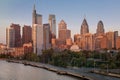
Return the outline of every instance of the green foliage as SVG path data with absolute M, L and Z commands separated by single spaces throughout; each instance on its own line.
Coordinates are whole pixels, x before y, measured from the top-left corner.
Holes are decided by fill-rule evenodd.
M 118 52 L 116 56 L 116 61 L 120 61 L 120 52 Z
M 107 67 L 107 65 L 103 63 L 103 64 L 100 65 L 101 70 L 102 69 L 106 69 Z
M 40 61 L 44 63 L 48 63 L 52 60 L 52 56 L 54 52 L 54 50 L 52 49 L 47 49 L 49 50 L 44 50 L 42 51 L 42 55 L 40 55 Z
M 39 56 L 38 58 L 37 54 L 33 53 L 28 53 L 24 55 L 23 59 L 30 61 L 40 62 L 39 61 Z
M 14 57 L 9 54 L 0 54 L 0 58 L 5 58 L 10 59 L 8 58 L 12 58 Z

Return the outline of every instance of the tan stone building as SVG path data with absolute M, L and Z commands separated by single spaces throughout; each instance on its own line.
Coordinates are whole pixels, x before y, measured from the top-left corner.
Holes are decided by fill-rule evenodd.
M 116 49 L 120 49 L 120 35 L 116 40 Z
M 111 49 L 116 47 L 114 46 L 115 44 L 114 36 L 114 32 L 110 32 L 112 31 L 106 33 L 106 34 L 108 41 L 107 40 L 108 44 L 107 47 L 108 45 L 107 49 Z

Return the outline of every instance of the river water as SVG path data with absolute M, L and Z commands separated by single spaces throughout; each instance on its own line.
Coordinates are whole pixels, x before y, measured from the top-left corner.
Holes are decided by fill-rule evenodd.
M 45 69 L 38 68 L 29 66 L 25 66 L 22 64 L 13 63 L 9 63 L 5 61 L 0 60 L 0 80 L 79 80 L 81 79 L 76 79 L 78 78 L 63 75 L 59 75 L 53 72 L 45 70 Z

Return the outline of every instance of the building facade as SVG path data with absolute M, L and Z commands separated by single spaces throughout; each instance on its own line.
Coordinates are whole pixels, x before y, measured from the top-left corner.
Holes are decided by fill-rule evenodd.
M 51 14 L 49 16 L 49 21 L 50 29 L 52 37 L 52 38 L 56 38 L 56 19 L 55 15 Z
M 118 38 L 117 36 L 116 43 L 116 49 L 120 49 L 120 35 Z
M 51 40 L 50 35 L 50 25 L 48 24 L 43 24 L 43 37 L 44 45 L 44 49 L 50 49 L 51 47 L 51 43 L 50 45 L 51 41 L 50 38 Z
M 34 24 L 33 27 L 32 33 L 33 47 L 33 52 L 36 53 L 38 54 L 36 55 L 41 55 L 42 54 L 42 50 L 44 47 L 44 43 L 43 39 L 44 41 L 43 36 L 43 26 L 36 24 Z
M 7 48 L 11 48 L 15 47 L 15 30 L 12 28 L 10 27 L 6 29 L 6 40 Z
M 9 26 L 15 30 L 15 47 L 21 47 L 22 45 L 21 34 L 20 30 L 21 32 L 20 28 L 21 28 L 19 24 L 12 24 Z
M 81 35 L 84 34 L 89 33 L 89 27 L 86 19 L 84 19 L 82 23 L 80 33 L 81 31 Z
M 35 7 L 35 4 L 33 8 L 32 19 L 32 36 L 33 48 L 33 52 L 37 54 L 37 55 L 41 55 L 42 53 L 42 49 L 44 49 L 44 43 L 43 39 L 44 41 L 43 36 L 43 28 L 42 19 L 42 15 L 41 14 L 37 14 Z
M 63 21 L 65 20 L 61 20 L 61 21 L 58 26 L 59 26 L 58 30 L 59 28 L 58 33 L 58 38 L 60 43 L 62 44 L 66 44 L 66 39 L 71 39 L 71 31 L 67 29 L 67 24 Z
M 31 26 L 24 25 L 23 30 L 22 38 L 22 42 L 23 44 L 27 43 L 32 42 L 32 30 Z
M 98 23 L 96 33 L 98 35 L 104 34 L 105 32 L 103 22 L 100 20 Z

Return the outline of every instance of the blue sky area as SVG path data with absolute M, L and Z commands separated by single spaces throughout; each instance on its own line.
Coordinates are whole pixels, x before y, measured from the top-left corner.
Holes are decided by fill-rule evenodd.
M 111 31 L 118 30 L 120 33 L 120 0 L 35 0 L 0 0 L 0 43 L 6 43 L 6 27 L 9 27 L 11 23 L 20 24 L 22 27 L 25 23 L 25 25 L 31 25 L 32 21 L 32 16 L 33 4 L 35 3 L 36 5 L 37 13 L 39 13 L 43 15 L 43 23 L 48 23 L 48 18 L 49 14 L 56 14 L 57 26 L 58 28 L 58 24 L 62 19 L 67 23 L 68 29 L 72 30 L 72 38 L 75 33 L 80 33 L 80 27 L 83 20 L 86 17 L 89 27 L 89 29 L 91 33 L 95 33 L 96 31 L 98 21 L 101 20 L 103 21 L 106 33 L 107 31 Z

